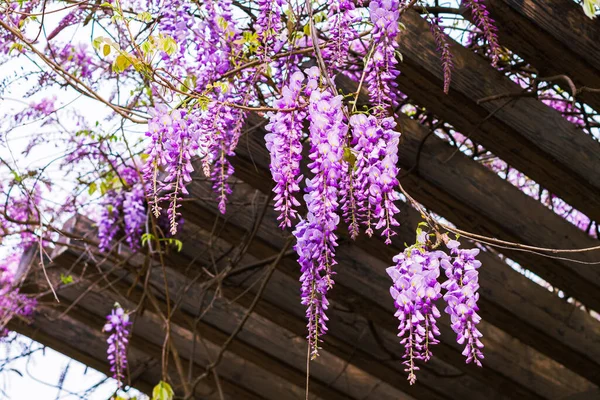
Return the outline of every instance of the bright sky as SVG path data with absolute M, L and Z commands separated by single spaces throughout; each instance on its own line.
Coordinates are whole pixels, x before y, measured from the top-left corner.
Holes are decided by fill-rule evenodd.
M 99 372 L 48 348 L 42 351 L 42 345 L 22 335 L 18 335 L 18 340 L 9 345 L 5 344 L 0 346 L 0 363 L 8 358 L 17 356 L 28 348 L 36 351 L 28 357 L 15 360 L 2 366 L 0 374 L 0 399 L 13 400 L 109 400 L 117 386 L 116 381 Z M 66 370 L 63 382 L 63 391 L 56 388 Z M 138 392 L 131 392 L 130 396 L 135 396 Z

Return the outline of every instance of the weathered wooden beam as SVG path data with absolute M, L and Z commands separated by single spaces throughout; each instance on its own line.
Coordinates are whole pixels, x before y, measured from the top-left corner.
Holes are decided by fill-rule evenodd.
M 520 88 L 508 78 L 491 67 L 488 62 L 449 38 L 454 59 L 454 65 L 450 95 L 445 95 L 442 90 L 443 75 L 435 42 L 426 22 L 415 12 L 409 11 L 403 15 L 405 24 L 411 26 L 400 37 L 399 42 L 404 61 L 399 65 L 402 72 L 397 81 L 400 89 L 419 104 L 426 107 L 444 120 L 452 124 L 465 135 L 472 138 L 516 168 L 522 171 L 573 206 L 594 219 L 600 220 L 600 144 L 562 117 L 559 112 L 530 97 L 516 98 L 509 102 L 503 99 L 477 104 L 477 100 L 494 95 L 520 92 Z
M 596 20 L 589 19 L 583 12 L 580 5 L 574 2 L 562 2 L 554 0 L 549 1 L 533 0 L 502 0 L 506 4 L 550 35 L 558 42 L 564 45 L 567 50 L 576 55 L 598 70 L 600 63 L 600 30 Z M 541 49 L 546 50 L 546 45 Z
M 403 182 L 407 190 L 422 199 L 424 203 L 454 223 L 472 231 L 531 245 L 552 248 L 582 248 L 596 246 L 598 242 L 535 200 L 524 194 L 489 170 L 470 159 L 436 137 L 429 137 L 422 147 L 418 172 L 419 177 L 409 175 Z M 594 309 L 600 309 L 600 298 L 594 294 L 600 286 L 600 270 L 593 265 L 586 265 L 542 257 L 527 252 L 503 250 L 504 253 Z M 403 121 L 405 132 L 401 139 L 399 154 L 400 164 L 407 169 L 415 165 L 417 151 L 427 133 L 426 129 L 406 117 Z M 599 261 L 597 252 L 584 252 L 571 257 L 588 262 Z
M 523 1 L 501 0 L 487 0 L 486 5 L 499 30 L 499 37 L 501 44 L 520 56 L 538 70 L 541 77 L 551 77 L 559 75 L 567 75 L 577 87 L 600 88 L 600 71 L 596 54 L 600 51 L 598 44 L 600 33 L 597 24 L 586 16 L 580 6 L 574 2 L 529 0 Z M 600 109 L 600 93 L 582 92 L 575 97 L 595 109 Z M 566 80 L 559 79 L 552 82 L 557 84 L 570 93 L 572 89 Z M 467 9 L 464 14 L 466 18 L 471 18 L 471 12 Z M 581 51 L 584 46 L 586 51 Z
M 386 304 L 384 300 L 377 302 L 370 301 L 375 296 L 384 296 L 380 299 L 388 297 L 387 291 L 389 283 L 385 276 L 380 275 L 377 280 L 377 289 L 368 290 L 370 300 L 359 293 L 365 293 L 365 287 L 355 287 L 356 292 L 348 289 L 349 282 L 357 281 L 360 276 L 369 274 L 369 270 L 377 270 L 384 275 L 385 264 L 392 258 L 381 257 L 381 253 L 376 245 L 372 253 L 377 255 L 367 264 L 363 264 L 362 271 L 349 272 L 349 260 L 361 259 L 355 251 L 352 255 L 347 255 L 354 246 L 345 247 L 342 243 L 337 253 L 340 264 L 337 270 L 336 281 L 338 282 L 331 292 L 331 300 L 343 305 L 343 309 L 350 310 L 372 320 L 379 326 L 393 334 L 397 324 L 392 316 L 393 308 L 391 301 Z M 454 343 L 453 333 L 446 333 L 446 343 L 436 347 L 436 354 L 453 365 L 482 380 L 498 390 L 503 390 L 502 378 L 493 374 L 492 368 L 498 373 L 507 374 L 517 381 L 527 375 L 527 387 L 543 391 L 553 384 L 543 379 L 536 382 L 535 373 L 529 378 L 531 365 L 524 364 L 520 367 L 513 365 L 509 367 L 505 364 L 514 362 L 510 357 L 505 359 L 505 355 L 494 359 L 494 343 L 488 343 L 487 368 L 481 370 L 464 365 L 464 361 L 455 347 L 448 346 L 447 343 Z M 260 239 L 256 238 L 250 251 L 258 257 L 267 257 L 276 250 L 269 250 L 268 245 L 282 244 L 282 239 L 275 226 L 275 218 L 271 217 L 264 222 L 273 221 L 258 232 Z M 252 226 L 252 220 L 248 218 L 247 211 L 236 211 L 231 208 L 229 216 L 231 223 L 224 228 L 222 236 L 233 242 L 241 239 L 246 231 Z M 191 207 L 185 213 L 194 223 L 211 227 L 213 223 L 210 218 L 202 220 L 207 214 L 198 211 L 197 207 Z M 282 263 L 282 269 L 292 276 L 297 276 L 297 266 L 293 263 Z M 207 191 L 197 191 L 193 186 L 189 191 L 198 197 L 206 198 Z M 531 350 L 517 344 L 520 350 L 512 350 L 517 353 L 532 354 Z M 507 351 L 499 340 L 497 350 L 499 355 Z M 518 384 L 512 383 L 509 389 L 504 386 L 504 390 L 519 390 Z M 510 341 L 507 335 L 500 331 L 498 336 L 506 341 Z M 243 228 L 236 231 L 232 224 L 242 224 Z M 561 367 L 556 370 L 557 376 L 563 373 Z M 490 326 L 489 332 L 498 330 Z M 390 348 L 398 348 L 396 343 Z M 241 197 L 250 197 L 247 193 Z M 373 245 L 378 242 L 373 238 Z M 191 214 L 192 208 L 197 211 Z M 445 332 L 449 332 L 447 325 Z M 513 396 L 520 396 L 513 392 Z M 530 393 L 529 397 L 536 396 Z
M 480 232 L 525 242 L 543 244 L 536 241 L 540 238 L 551 247 L 584 247 L 595 243 L 576 228 L 522 193 L 483 167 L 457 153 L 460 163 L 472 168 L 442 180 L 445 185 L 452 184 L 459 192 L 465 184 L 469 193 L 477 193 L 478 188 L 497 188 L 504 201 L 495 201 L 497 194 L 478 196 L 470 200 L 466 192 L 459 202 L 440 191 L 432 192 L 434 188 L 423 181 L 410 176 L 411 182 L 408 187 L 418 191 L 421 197 L 429 199 L 428 205 L 443 211 L 441 215 L 452 215 L 449 219 L 460 226 Z M 581 265 L 571 266 L 567 272 L 563 271 L 564 267 L 558 263 L 525 253 L 517 253 L 510 255 L 527 267 L 533 266 L 538 272 L 551 281 L 564 283 L 573 278 L 584 291 L 577 291 L 579 300 L 594 301 L 594 290 L 587 277 L 578 276 Z M 270 184 L 263 169 L 268 162 L 268 157 L 260 143 L 260 139 L 252 140 L 248 137 L 242 150 L 238 148 L 239 162 L 247 167 L 252 164 L 252 174 L 241 173 L 242 178 L 251 181 L 254 186 L 266 191 Z M 596 368 L 589 368 L 589 362 L 581 362 L 571 355 L 570 349 L 562 344 L 560 338 L 561 326 L 563 321 L 555 321 L 555 332 L 554 344 L 564 350 L 557 352 L 566 356 L 560 360 L 575 370 L 585 373 L 591 379 L 597 379 Z M 541 351 L 552 357 L 556 348 L 546 346 L 547 341 L 530 338 L 524 332 L 545 332 L 542 324 L 533 330 L 520 328 L 506 320 L 502 327 Z M 413 137 L 411 150 L 405 149 L 409 154 L 400 155 L 401 160 L 414 160 L 416 156 L 415 140 L 419 142 L 426 133 L 423 127 L 411 121 L 405 121 L 404 137 Z M 484 219 L 473 213 L 473 209 L 486 208 L 492 201 L 494 216 L 505 227 L 513 230 L 513 234 L 508 236 L 506 230 L 502 230 L 494 220 Z M 393 251 L 388 247 L 368 242 L 373 252 L 391 258 Z M 504 204 L 517 207 L 516 217 L 511 217 L 509 223 L 503 214 Z M 436 171 L 444 171 L 446 166 L 439 163 L 440 159 L 445 160 L 450 156 L 446 153 L 443 159 L 439 156 L 431 168 Z M 584 268 L 592 279 L 597 280 L 595 270 L 588 266 Z M 478 182 L 468 179 L 470 175 L 477 179 L 481 176 L 487 177 L 486 182 Z M 520 308 L 519 303 L 512 303 L 513 313 L 518 315 Z M 565 232 L 566 235 L 546 235 L 541 232 Z M 579 353 L 586 361 L 588 353 L 580 348 Z M 523 226 L 528 217 L 535 219 L 530 224 Z M 502 295 L 494 303 L 502 307 Z M 518 229 L 510 227 L 514 221 Z M 248 162 L 251 153 L 254 161 Z M 431 137 L 428 141 L 438 141 Z M 564 272 L 568 277 L 561 277 Z
M 29 325 L 18 323 L 11 323 L 10 328 L 110 376 L 109 366 L 106 360 L 106 335 L 100 332 L 105 321 L 102 317 L 94 315 L 76 308 L 66 315 L 62 315 L 62 311 L 67 304 L 63 298 L 63 304 L 51 306 L 47 305 L 38 307 L 33 324 Z M 138 337 L 131 339 L 128 351 L 129 372 L 133 380 L 132 385 L 146 393 L 151 393 L 153 387 L 162 379 L 160 363 L 160 348 Z M 254 400 L 262 400 L 262 397 L 246 391 L 226 380 L 221 380 L 222 391 L 230 398 Z M 220 399 L 217 388 L 212 380 L 206 380 L 199 385 L 196 392 L 198 397 L 209 400 L 215 400 Z M 170 372 L 175 378 L 176 374 L 171 367 Z
M 277 399 L 288 395 L 303 396 L 305 381 L 305 372 L 286 364 L 284 357 L 278 358 L 267 352 L 273 348 L 264 350 L 244 341 L 236 340 L 230 345 L 217 369 L 221 377 L 238 382 L 241 386 L 266 398 Z M 89 277 L 78 278 L 79 284 L 59 289 L 59 296 L 69 302 L 77 302 L 77 307 L 95 315 L 102 315 L 110 311 L 115 297 L 125 309 L 132 309 L 141 301 L 143 294 L 141 287 L 132 286 L 135 277 L 122 272 L 110 274 L 110 288 L 103 285 L 92 285 Z M 220 346 L 227 340 L 229 333 L 202 320 L 196 321 L 194 315 L 184 312 L 171 315 L 171 332 L 179 352 L 185 359 L 184 365 L 189 362 L 190 354 L 194 354 L 194 362 L 207 366 L 220 350 Z M 141 314 L 135 316 L 133 337 L 140 337 L 159 347 L 164 343 L 164 323 L 151 305 L 147 304 L 147 309 Z M 333 400 L 352 399 L 351 395 L 329 387 L 317 379 L 313 379 L 311 390 L 318 399 Z M 62 268 L 47 271 L 58 280 L 61 272 L 69 269 L 72 263 L 80 263 L 78 254 L 67 251 L 54 258 L 56 264 L 60 263 Z M 160 293 L 164 285 L 163 272 L 158 266 L 149 285 L 156 291 Z M 287 341 L 290 335 L 277 335 L 278 326 L 272 325 L 264 328 L 273 332 L 275 339 Z M 225 310 L 217 315 L 216 320 L 225 322 L 232 319 L 233 315 Z M 255 336 L 263 335 L 263 342 L 270 339 L 267 331 L 252 331 Z M 188 283 L 181 277 L 175 283 L 185 287 Z M 188 308 L 197 311 L 199 304 L 187 304 Z M 167 313 L 167 306 L 161 302 L 161 312 Z M 169 281 L 175 295 L 179 286 L 175 286 Z M 193 326 L 198 330 L 194 338 Z M 112 295 L 107 295 L 106 290 L 112 291 Z M 304 346 L 301 353 L 305 356 Z M 176 277 L 170 273 L 171 279 Z M 115 280 L 115 275 L 121 277 Z M 122 295 L 127 292 L 127 297 Z M 300 365 L 305 365 L 305 360 Z M 294 343 L 288 343 L 288 347 Z
M 359 342 L 351 346 L 339 342 L 333 349 L 329 346 L 313 364 L 312 375 L 316 380 L 311 385 L 312 391 L 319 393 L 319 381 L 328 382 L 333 387 L 360 398 L 368 394 L 380 399 L 410 398 L 403 391 L 420 399 L 447 399 L 444 390 L 444 383 L 437 382 L 437 375 L 425 371 L 420 385 L 410 386 L 404 379 L 398 379 L 404 368 L 399 364 L 394 368 L 381 364 L 362 350 Z M 295 314 L 289 314 L 269 303 L 261 301 L 237 338 L 243 342 L 261 349 L 272 356 L 301 369 L 305 364 L 306 350 L 304 308 L 298 303 L 299 281 L 276 272 L 268 287 L 268 292 L 277 297 L 277 303 L 287 298 L 287 304 L 293 304 Z M 181 299 L 181 310 L 191 316 L 198 315 L 203 298 L 207 303 L 214 293 L 207 294 L 202 280 L 190 285 L 188 279 L 194 279 L 193 273 L 184 266 L 188 264 L 203 265 L 214 273 L 210 260 L 221 256 L 220 251 L 226 252 L 229 245 L 218 243 L 218 239 L 207 232 L 199 232 L 188 220 L 184 225 L 186 241 L 183 249 L 189 253 L 189 261 L 178 257 L 178 261 L 183 262 L 177 273 L 171 266 L 165 271 L 171 299 Z M 256 281 L 247 282 L 247 276 L 239 275 L 241 281 L 223 282 L 219 292 L 224 293 L 227 298 L 242 305 L 217 300 L 204 316 L 203 321 L 225 332 L 231 332 L 253 299 Z M 451 392 L 463 399 L 477 399 L 480 394 L 490 390 L 467 377 L 460 380 L 465 387 Z M 157 295 L 164 299 L 163 270 L 157 267 L 151 271 L 150 284 L 157 291 Z M 83 264 L 75 252 L 64 251 L 54 258 L 54 262 L 67 268 L 74 263 Z M 207 250 L 209 239 L 215 253 L 211 254 Z M 112 267 L 104 263 L 103 270 L 112 271 Z M 205 248 L 193 245 L 200 239 Z M 295 383 L 300 386 L 304 383 L 303 379 L 296 379 Z M 134 277 L 126 277 L 127 282 L 132 283 Z M 428 382 L 434 390 L 422 384 Z M 85 224 L 78 224 L 80 228 L 85 229 Z M 445 391 L 451 391 L 449 385 Z M 172 262 L 169 256 L 168 265 Z M 173 322 L 178 322 L 174 316 Z M 257 357 L 252 357 L 255 363 Z

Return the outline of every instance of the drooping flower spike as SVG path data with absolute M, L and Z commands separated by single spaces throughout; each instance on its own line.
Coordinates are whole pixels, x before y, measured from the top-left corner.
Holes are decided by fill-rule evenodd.
M 119 387 L 122 387 L 127 365 L 127 349 L 129 341 L 129 337 L 130 333 L 129 328 L 131 324 L 129 320 L 129 316 L 117 302 L 112 311 L 107 317 L 107 323 L 103 326 L 103 331 L 111 334 L 107 340 L 108 345 L 107 356 L 110 366 L 110 370 L 113 374 L 113 378 L 117 380 Z

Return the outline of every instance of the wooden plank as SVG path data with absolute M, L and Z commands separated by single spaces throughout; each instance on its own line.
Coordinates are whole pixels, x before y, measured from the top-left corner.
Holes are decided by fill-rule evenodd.
M 411 28 L 400 36 L 400 50 L 405 58 L 400 67 L 402 72 L 397 81 L 400 89 L 419 104 L 426 107 L 444 120 L 452 124 L 459 130 L 476 141 L 562 198 L 568 203 L 595 219 L 600 219 L 600 159 L 599 144 L 561 116 L 559 112 L 532 98 L 519 98 L 504 106 L 506 99 L 476 104 L 476 100 L 492 95 L 516 92 L 520 90 L 518 86 L 493 68 L 483 59 L 450 39 L 454 60 L 453 78 L 449 96 L 442 93 L 442 71 L 436 46 L 426 22 L 415 12 L 409 11 L 402 16 Z
M 582 248 L 596 246 L 598 242 L 533 199 L 524 194 L 489 170 L 459 153 L 455 153 L 455 149 L 436 137 L 430 137 L 423 146 L 419 167 L 420 180 L 409 176 L 404 183 L 406 189 L 425 199 L 422 188 L 431 192 L 425 204 L 439 211 L 441 215 L 465 229 L 535 246 L 554 248 Z M 506 250 L 506 255 L 512 258 L 594 309 L 600 309 L 600 298 L 594 294 L 600 286 L 600 269 L 592 265 L 584 265 L 566 261 L 553 260 L 528 253 Z M 428 131 L 416 122 L 405 118 L 403 122 L 405 129 L 399 148 L 400 165 L 407 168 L 415 164 L 417 150 Z M 597 251 L 573 255 L 573 258 L 589 262 L 598 261 Z M 431 196 L 436 189 L 446 192 L 445 196 L 456 200 L 450 205 L 442 208 L 439 203 L 451 204 L 438 193 Z
M 439 356 L 453 365 L 486 382 L 497 390 L 520 390 L 516 382 L 509 384 L 510 389 L 506 385 L 506 376 L 500 377 L 499 374 L 509 372 L 514 380 L 519 381 L 526 374 L 517 372 L 522 368 L 514 365 L 508 366 L 504 363 L 512 363 L 511 359 L 498 358 L 494 360 L 490 355 L 495 353 L 493 344 L 488 343 L 488 361 L 487 368 L 479 369 L 464 365 L 464 361 L 458 350 L 459 346 L 455 345 L 453 335 L 449 330 L 448 324 L 441 328 L 447 332 L 446 342 L 440 345 L 437 350 Z M 340 249 L 338 253 L 341 262 L 336 276 L 338 282 L 331 292 L 331 299 L 343 305 L 345 310 L 352 310 L 368 319 L 372 319 L 376 324 L 381 326 L 389 332 L 394 332 L 397 324 L 392 316 L 392 309 L 383 310 L 380 302 L 374 302 L 340 284 L 341 275 L 346 273 L 346 264 L 343 258 L 345 252 Z M 258 232 L 263 241 L 255 240 L 250 250 L 259 257 L 266 257 L 275 252 L 267 248 L 267 243 L 274 245 L 281 242 L 282 238 L 273 227 L 268 226 Z M 235 224 L 242 224 L 247 228 L 253 223 L 244 216 L 248 213 L 229 211 L 233 213 L 230 217 Z M 244 227 L 239 232 L 228 226 L 223 232 L 224 236 L 233 241 L 240 240 L 244 233 Z M 537 382 L 533 379 L 527 382 L 526 386 L 544 391 L 552 384 L 543 379 Z M 290 265 L 284 262 L 281 267 L 293 275 L 297 274 L 297 267 L 294 262 Z M 207 226 L 212 226 L 210 219 L 203 221 L 194 219 L 194 223 Z M 387 297 L 388 286 L 380 286 L 377 291 Z M 203 213 L 198 212 L 193 215 L 187 214 L 189 218 L 202 218 Z M 502 346 L 498 354 L 505 353 L 506 349 Z M 524 349 L 515 351 L 524 353 L 530 351 Z M 191 193 L 198 194 L 194 188 L 190 188 Z M 352 280 L 356 279 L 354 274 L 347 279 Z M 273 225 L 275 225 L 275 218 L 270 218 Z M 369 296 L 373 296 L 374 290 L 369 292 Z M 374 251 L 374 254 L 380 255 L 380 251 Z M 391 260 L 384 257 L 384 262 Z M 515 391 L 512 396 L 519 396 Z M 531 393 L 526 396 L 530 397 L 535 395 Z M 388 304 L 389 308 L 393 308 L 392 304 Z M 200 197 L 206 197 L 204 192 Z
M 11 328 L 55 349 L 104 373 L 110 375 L 109 367 L 106 361 L 106 335 L 101 332 L 105 319 L 101 317 L 77 310 L 72 310 L 68 315 L 62 316 L 60 308 L 56 306 L 40 306 L 31 326 L 18 325 Z M 131 374 L 139 375 L 139 384 L 135 381 L 133 385 L 146 393 L 151 393 L 153 387 L 161 380 L 160 355 L 160 348 L 138 337 L 133 337 L 130 341 L 128 352 L 129 370 Z M 224 393 L 230 398 L 254 400 L 262 400 L 261 396 L 245 391 L 228 381 L 222 379 L 221 384 Z M 213 380 L 206 380 L 199 385 L 196 392 L 197 396 L 204 399 L 216 400 L 220 398 Z M 170 373 L 175 377 L 175 373 L 171 367 Z M 64 303 L 59 307 L 63 308 L 68 304 Z
M 305 378 L 304 372 L 287 365 L 283 361 L 269 355 L 261 349 L 241 341 L 234 341 L 224 355 L 223 360 L 218 369 L 220 376 L 239 383 L 248 390 L 258 393 L 269 399 L 278 399 L 287 394 L 303 397 Z M 143 296 L 140 288 L 132 290 L 131 283 L 135 277 L 127 277 L 120 282 L 112 281 L 111 287 L 115 292 L 108 297 L 105 289 L 92 284 L 85 278 L 78 284 L 59 290 L 59 295 L 70 302 L 78 301 L 78 307 L 96 315 L 104 315 L 109 312 L 116 297 L 125 309 L 134 309 Z M 227 340 L 229 334 L 200 320 L 197 324 L 199 341 L 196 339 L 194 359 L 202 365 L 208 365 L 220 349 L 221 344 Z M 164 341 L 164 324 L 150 306 L 143 314 L 135 316 L 134 334 L 160 347 Z M 193 316 L 183 313 L 177 313 L 172 316 L 172 334 L 177 343 L 177 347 L 181 355 L 191 355 L 195 340 L 191 328 L 196 323 Z M 314 379 L 312 390 L 319 399 L 328 399 L 339 400 L 352 398 Z M 49 274 L 58 280 L 61 272 L 65 271 L 71 263 L 77 260 L 77 255 L 66 251 L 57 260 L 67 268 L 48 270 Z M 164 285 L 162 272 L 158 268 L 150 285 L 157 289 Z M 90 288 L 84 297 L 79 297 L 86 288 Z M 231 318 L 226 314 L 220 314 L 221 319 Z M 166 313 L 166 305 L 162 304 L 162 312 Z M 128 292 L 128 297 L 124 298 L 122 294 Z M 197 309 L 198 303 L 191 306 Z M 178 283 L 186 284 L 179 279 Z
M 487 0 L 486 5 L 498 28 L 498 34 L 501 44 L 513 51 L 538 70 L 541 77 L 550 77 L 563 74 L 569 76 L 577 87 L 587 86 L 593 88 L 600 88 L 600 72 L 596 63 L 585 60 L 588 55 L 594 58 L 597 47 L 597 42 L 593 40 L 594 51 L 591 47 L 585 51 L 583 55 L 578 53 L 579 48 L 572 45 L 572 38 L 560 35 L 556 38 L 550 32 L 559 30 L 563 27 L 567 27 L 570 32 L 578 32 L 579 36 L 575 39 L 579 44 L 583 40 L 588 44 L 586 38 L 594 35 L 598 36 L 597 25 L 586 16 L 580 6 L 573 2 L 553 1 L 548 2 L 524 1 Z M 577 95 L 577 99 L 589 104 L 593 109 L 600 109 L 600 94 L 587 92 Z M 563 80 L 553 81 L 571 94 L 572 91 L 567 82 Z M 473 18 L 469 9 L 462 13 L 468 19 Z M 531 14 L 533 3 L 539 3 L 534 7 L 535 13 Z M 550 19 L 554 22 L 551 27 L 547 23 Z
M 509 6 L 533 22 L 545 32 L 551 35 L 557 41 L 561 43 L 578 56 L 597 69 L 600 64 L 600 29 L 596 20 L 589 19 L 584 13 L 580 5 L 573 2 L 530 0 L 502 0 Z
M 319 392 L 319 381 L 330 382 L 331 386 L 359 398 L 367 397 L 375 399 L 413 399 L 399 390 L 404 390 L 418 398 L 429 399 L 448 399 L 442 392 L 443 386 L 433 391 L 423 385 L 411 386 L 405 381 L 397 378 L 402 373 L 403 367 L 393 370 L 378 363 L 373 359 L 358 366 L 354 366 L 354 359 L 363 360 L 369 357 L 358 350 L 345 345 L 345 350 L 339 350 L 333 354 L 325 350 L 312 369 L 312 375 L 318 380 L 310 385 L 314 391 Z M 304 308 L 298 302 L 299 285 L 297 279 L 291 279 L 279 274 L 286 279 L 288 287 L 282 290 L 276 285 L 277 291 L 269 290 L 279 298 L 286 297 L 291 298 L 296 312 L 293 316 L 261 300 L 257 308 L 261 317 L 253 314 L 237 337 L 250 345 L 259 348 L 286 363 L 290 363 L 300 370 L 305 364 L 306 350 Z M 192 317 L 200 312 L 199 307 L 203 298 L 210 299 L 212 294 L 205 295 L 202 281 L 190 286 L 185 276 L 169 268 L 166 270 L 171 299 L 181 299 L 181 309 Z M 243 307 L 217 300 L 203 318 L 204 321 L 224 332 L 231 332 L 245 311 Z M 251 295 L 243 297 L 244 293 L 252 293 L 256 288 L 255 282 L 246 282 L 250 287 L 244 288 L 224 282 L 221 290 L 233 301 L 243 301 L 243 306 L 248 306 L 252 299 Z M 163 270 L 156 268 L 151 271 L 150 285 L 158 291 L 158 295 L 164 297 Z M 62 252 L 54 261 L 66 268 L 78 259 L 77 255 L 70 252 Z M 478 394 L 486 391 L 486 387 L 478 387 L 478 392 L 471 392 L 471 396 L 461 396 L 462 399 L 477 399 Z M 440 386 L 432 375 L 428 382 L 433 386 Z M 303 376 L 294 381 L 299 386 L 304 385 Z M 195 231 L 188 220 L 184 226 Z M 291 325 L 295 328 L 292 334 L 289 330 Z M 191 254 L 195 254 L 196 248 L 191 248 Z M 453 390 L 459 394 L 467 391 Z M 212 238 L 213 244 L 218 239 Z M 129 283 L 134 278 L 127 278 Z M 257 357 L 249 358 L 256 361 Z M 104 269 L 110 268 L 105 264 Z M 231 349 L 235 351 L 235 344 Z M 275 287 L 272 283 L 269 288 Z M 280 370 L 275 373 L 282 374 Z

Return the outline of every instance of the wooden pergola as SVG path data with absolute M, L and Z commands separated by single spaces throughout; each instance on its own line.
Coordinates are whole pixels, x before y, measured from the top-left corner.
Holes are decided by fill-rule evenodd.
M 189 188 L 190 195 L 183 207 L 182 250 L 166 255 L 163 268 L 159 261 L 124 249 L 104 256 L 77 239 L 95 240 L 94 225 L 84 217 L 73 217 L 65 227 L 72 238 L 68 247 L 56 247 L 46 268 L 62 302 L 56 303 L 50 293 L 41 304 L 30 326 L 15 322 L 11 328 L 103 372 L 108 372 L 103 324 L 116 298 L 126 310 L 145 304 L 136 314 L 129 352 L 129 374 L 131 385 L 147 391 L 161 379 L 161 355 L 166 333 L 158 309 L 170 316 L 172 347 L 168 365 L 169 379 L 182 394 L 181 378 L 211 372 L 194 388 L 198 399 L 303 399 L 306 373 L 305 310 L 299 299 L 299 267 L 286 232 L 280 230 L 269 202 L 272 184 L 264 141 L 264 119 L 251 114 L 236 154 L 234 188 L 226 216 L 219 215 L 210 184 L 199 171 Z M 414 229 L 422 218 L 412 207 L 402 203 L 398 233 L 390 247 L 380 239 L 361 237 L 354 242 L 341 233 L 334 287 L 330 292 L 329 333 L 325 336 L 321 356 L 311 363 L 310 399 L 436 399 L 600 399 L 600 319 L 590 310 L 600 310 L 600 266 L 581 264 L 522 251 L 489 249 L 480 254 L 480 309 L 485 358 L 483 369 L 466 364 L 446 316 L 440 321 L 441 343 L 434 348 L 434 359 L 420 367 L 417 384 L 409 386 L 403 368 L 393 302 L 389 295 L 390 280 L 385 272 L 395 254 L 414 241 Z M 443 94 L 443 76 L 435 43 L 427 25 L 416 11 L 408 11 L 402 18 L 408 28 L 399 39 L 403 60 L 397 86 L 411 99 L 480 144 L 595 221 L 600 221 L 600 143 L 531 95 L 508 99 L 502 95 L 522 92 L 521 87 L 490 66 L 486 60 L 456 42 L 451 46 L 455 66 L 450 94 Z M 500 239 L 549 248 L 586 248 L 599 242 L 482 165 L 430 133 L 430 128 L 404 116 L 399 121 L 402 134 L 399 150 L 403 187 L 421 204 L 462 229 Z M 586 17 L 578 4 L 565 0 L 486 0 L 493 17 L 498 23 L 500 42 L 538 69 L 541 77 L 568 76 L 576 87 L 600 88 L 600 25 Z M 27 267 L 35 262 L 28 253 L 23 257 L 22 270 L 30 269 L 27 289 L 35 293 L 49 290 L 41 269 Z M 564 292 L 563 298 L 510 267 L 507 257 Z M 583 90 L 576 97 L 600 110 L 600 93 Z M 579 261 L 600 261 L 598 251 L 574 254 Z M 75 284 L 60 285 L 60 274 L 74 276 Z M 337 87 L 351 92 L 355 84 L 340 79 Z M 556 78 L 556 83 L 571 91 L 568 79 Z M 220 271 L 232 269 L 225 279 L 218 279 Z M 497 100 L 478 101 L 496 95 Z

